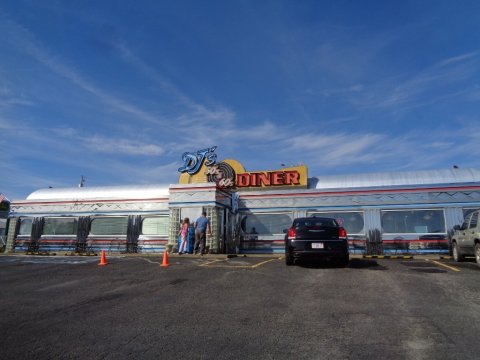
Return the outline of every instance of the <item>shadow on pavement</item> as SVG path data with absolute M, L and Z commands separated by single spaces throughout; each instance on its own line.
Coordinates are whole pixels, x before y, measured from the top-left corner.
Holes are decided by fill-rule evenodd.
M 381 270 L 386 270 L 387 268 L 378 264 L 377 261 L 369 259 L 362 259 L 354 258 L 350 260 L 349 265 L 345 266 L 337 262 L 324 260 L 325 261 L 317 260 L 306 260 L 298 261 L 295 265 L 307 268 L 317 268 L 321 269 L 336 268 L 347 268 L 358 269 Z

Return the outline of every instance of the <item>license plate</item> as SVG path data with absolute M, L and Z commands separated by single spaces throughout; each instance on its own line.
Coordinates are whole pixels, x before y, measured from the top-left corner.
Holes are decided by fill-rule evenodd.
M 324 244 L 322 243 L 312 243 L 311 246 L 312 244 L 312 249 L 322 249 L 324 248 Z

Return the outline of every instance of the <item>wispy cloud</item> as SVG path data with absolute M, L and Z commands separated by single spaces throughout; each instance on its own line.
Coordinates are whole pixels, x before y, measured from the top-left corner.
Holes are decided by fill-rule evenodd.
M 0 109 L 7 109 L 16 106 L 30 106 L 34 105 L 34 102 L 30 100 L 25 98 L 24 96 L 15 94 L 11 87 L 12 86 L 7 85 L 8 81 L 5 77 L 0 77 Z M 0 76 L 3 74 L 0 70 Z
M 183 143 L 183 149 L 187 148 L 193 150 L 197 149 L 199 141 L 211 140 L 207 145 L 218 145 L 220 149 L 228 149 L 233 152 L 256 154 L 250 159 L 251 165 L 266 168 L 273 163 L 307 163 L 314 175 L 323 169 L 344 169 L 351 172 L 369 172 L 370 166 L 387 171 L 394 169 L 421 169 L 436 168 L 446 161 L 457 162 L 461 157 L 467 161 L 466 154 L 475 155 L 476 150 L 480 128 L 474 127 L 468 123 L 461 125 L 455 130 L 444 128 L 423 132 L 414 131 L 398 134 L 382 132 L 357 131 L 350 133 L 305 126 L 288 127 L 269 122 L 250 129 L 233 128 L 219 129 L 215 135 L 194 137 Z M 203 126 L 201 130 L 208 131 Z
M 16 97 L 13 95 L 9 93 L 5 93 L 1 94 L 0 92 L 0 108 L 9 108 L 15 106 L 30 106 L 34 105 L 34 102 L 30 100 L 20 97 Z
M 352 94 L 348 99 L 355 105 L 364 108 L 391 109 L 410 109 L 421 106 L 433 104 L 445 99 L 457 98 L 459 100 L 467 100 L 467 96 L 460 98 L 468 93 L 466 87 L 473 86 L 464 83 L 464 80 L 469 79 L 479 72 L 480 58 L 480 53 L 477 51 L 456 56 L 442 60 L 419 72 L 391 78 L 372 84 L 359 93 Z
M 32 173 L 31 169 L 18 166 L 17 163 L 8 162 L 2 163 L 2 184 L 8 184 L 11 192 L 10 196 L 12 200 L 20 199 L 29 195 L 24 193 L 25 189 L 25 184 L 28 184 L 28 188 L 30 192 L 40 188 L 46 188 L 50 186 L 55 187 L 65 186 L 65 179 L 61 176 L 53 176 L 46 174 Z M 73 182 L 71 186 L 75 186 Z
M 92 135 L 74 128 L 68 127 L 52 128 L 51 131 L 55 136 L 56 139 L 60 139 L 74 147 L 83 149 L 82 151 L 88 150 L 93 154 L 98 153 L 102 153 L 120 155 L 158 156 L 165 153 L 165 149 L 160 145 L 153 143 L 149 143 L 147 139 L 136 136 L 127 139 L 123 137 L 108 136 L 97 134 Z
M 101 136 L 96 136 L 91 138 L 86 139 L 86 146 L 94 151 L 115 154 L 136 155 L 155 156 L 163 154 L 164 150 L 160 146 L 153 144 L 145 144 L 141 142 L 127 139 L 117 138 L 108 138 Z
M 179 126 L 190 126 L 199 122 L 207 122 L 219 124 L 233 124 L 236 118 L 235 112 L 222 105 L 206 106 L 195 101 L 178 89 L 175 85 L 168 81 L 155 69 L 149 66 L 134 54 L 123 44 L 114 44 L 124 60 L 145 77 L 149 82 L 153 82 L 160 87 L 162 93 L 173 99 L 178 105 L 178 115 L 163 115 L 159 112 L 152 113 L 132 103 L 104 90 L 72 67 L 67 65 L 57 55 L 52 55 L 30 31 L 3 15 L 0 19 L 1 27 L 5 29 L 11 38 L 11 42 L 52 71 L 73 83 L 79 88 L 94 96 L 107 107 L 117 112 L 125 114 L 135 120 L 162 126 L 163 131 L 175 132 Z M 31 105 L 30 100 L 10 97 L 2 99 L 0 95 L 0 106 L 16 104 Z
M 439 164 L 450 159 L 452 163 L 463 165 L 458 159 L 464 159 L 466 154 L 479 157 L 480 150 L 475 150 L 480 134 L 480 128 L 466 120 L 464 125 L 454 131 L 445 129 L 424 133 L 411 132 L 407 134 L 393 135 L 384 133 L 366 132 L 347 133 L 331 131 L 327 133 L 313 128 L 293 128 L 270 123 L 261 124 L 254 128 L 255 140 L 249 139 L 249 130 L 232 127 L 221 129 L 218 136 L 203 136 L 202 144 L 211 141 L 208 145 L 218 145 L 221 150 L 220 157 L 228 150 L 234 155 L 239 153 L 252 154 L 252 158 L 244 162 L 247 169 L 272 168 L 272 164 L 284 162 L 297 163 L 306 163 L 310 168 L 311 176 L 318 175 L 326 171 L 368 173 L 370 165 L 375 164 L 377 171 L 383 168 L 387 171 L 422 168 L 435 168 Z M 180 145 L 175 139 L 160 146 L 155 144 L 146 145 L 126 139 L 96 135 L 90 139 L 83 133 L 71 128 L 52 129 L 53 137 L 45 133 L 36 133 L 23 126 L 20 136 L 25 143 L 33 144 L 33 151 L 39 159 L 50 159 L 58 163 L 71 164 L 74 158 L 78 173 L 86 175 L 91 185 L 100 183 L 107 185 L 126 183 L 173 183 L 177 181 L 177 170 L 180 164 L 180 151 L 194 151 L 198 149 L 198 142 L 188 141 Z M 59 179 L 53 175 L 35 178 L 25 176 L 31 186 L 69 186 L 78 179 Z M 121 154 L 135 156 L 162 156 L 164 165 L 147 164 L 143 162 L 127 163 Z M 13 164 L 9 161 L 3 165 L 7 173 Z M 100 152 L 112 155 L 108 157 L 99 157 Z M 15 151 L 22 155 L 21 143 Z M 86 149 L 90 149 L 90 155 L 83 154 Z M 456 142 L 455 138 L 461 138 L 462 142 Z M 235 142 L 231 139 L 236 135 Z M 55 158 L 50 157 L 55 152 Z M 12 172 L 18 174 L 18 169 Z
M 319 102 L 325 104 L 334 102 L 351 106 L 353 111 L 387 111 L 391 112 L 408 111 L 419 108 L 427 108 L 432 105 L 447 101 L 452 102 L 477 101 L 478 97 L 478 84 L 473 80 L 478 78 L 480 71 L 480 50 L 461 53 L 439 60 L 416 70 L 414 65 L 401 67 L 401 70 L 387 64 L 383 60 L 399 40 L 404 41 L 406 33 L 415 34 L 429 24 L 412 24 L 390 31 L 377 32 L 366 37 L 362 32 L 355 33 L 358 29 L 349 28 L 332 31 L 325 30 L 325 34 L 319 35 L 305 30 L 286 38 L 285 45 L 294 50 L 294 55 L 286 51 L 285 68 L 290 70 L 297 69 L 294 76 L 310 76 L 318 81 L 311 82 L 311 86 L 290 98 L 301 105 Z M 303 40 L 298 34 L 306 33 Z
M 13 122 L 10 120 L 0 115 L 0 129 L 8 129 L 12 128 L 12 126 Z
M 311 132 L 310 133 L 297 136 L 293 136 L 290 140 L 291 150 L 301 152 L 306 150 L 311 151 L 324 151 L 326 148 L 330 154 L 345 154 L 357 150 L 361 150 L 373 144 L 382 140 L 384 136 L 369 133 L 365 134 L 354 133 L 350 134 L 342 133 L 331 133 L 327 134 Z
M 182 164 L 178 161 L 174 161 L 163 165 L 158 166 L 154 166 L 143 171 L 144 176 L 141 181 L 143 183 L 177 183 L 178 181 L 179 174 L 177 170 Z
M 201 104 L 194 100 L 183 92 L 170 81 L 165 78 L 158 70 L 150 66 L 132 52 L 125 44 L 117 42 L 113 44 L 120 53 L 122 58 L 138 72 L 142 73 L 149 81 L 152 81 L 159 86 L 163 93 L 174 99 L 175 102 L 184 109 L 184 113 L 177 117 L 175 123 L 181 126 L 188 126 L 200 122 L 229 123 L 233 123 L 236 117 L 233 111 L 221 105 L 208 106 Z
M 129 115 L 137 120 L 164 126 L 169 128 L 171 123 L 156 114 L 152 114 L 144 110 L 133 104 L 107 92 L 99 87 L 76 71 L 71 67 L 62 62 L 59 57 L 51 54 L 29 30 L 3 15 L 0 18 L 0 29 L 3 29 L 5 34 L 10 38 L 11 43 L 20 48 L 27 54 L 57 74 L 67 79 L 83 90 L 93 95 L 107 106 L 115 110 Z
M 474 60 L 480 55 L 480 51 L 472 51 L 474 52 L 470 52 L 456 56 L 451 57 L 443 60 L 439 62 L 435 65 L 435 67 L 442 68 L 449 65 L 456 63 L 462 63 L 466 61 L 471 59 Z

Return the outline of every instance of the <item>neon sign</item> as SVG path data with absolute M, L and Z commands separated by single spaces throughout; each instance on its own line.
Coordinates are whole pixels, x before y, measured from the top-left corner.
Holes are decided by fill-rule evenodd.
M 307 187 L 307 168 L 303 165 L 280 170 L 268 171 L 246 172 L 242 165 L 235 160 L 230 159 L 216 162 L 217 156 L 215 153 L 217 146 L 200 150 L 196 152 L 186 152 L 182 155 L 183 165 L 177 170 L 182 173 L 180 179 L 180 183 L 200 182 L 207 182 L 216 183 L 218 187 L 225 188 L 264 188 L 283 187 L 287 188 L 294 187 Z
M 251 187 L 270 186 L 293 185 L 300 185 L 300 175 L 298 171 L 294 170 L 292 171 L 280 171 L 258 172 L 245 173 L 237 175 L 236 187 Z
M 206 166 L 210 166 L 215 164 L 217 156 L 214 152 L 217 146 L 213 146 L 213 147 L 200 150 L 195 153 L 187 152 L 182 155 L 182 160 L 184 161 L 184 165 L 177 170 L 182 173 L 186 172 L 190 175 L 196 174 L 200 169 L 204 161 Z

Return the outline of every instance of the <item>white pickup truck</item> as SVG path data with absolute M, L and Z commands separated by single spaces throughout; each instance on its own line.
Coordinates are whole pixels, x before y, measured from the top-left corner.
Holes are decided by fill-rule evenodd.
M 480 223 L 479 219 L 480 209 L 468 214 L 461 226 L 457 225 L 454 228 L 454 233 L 452 239 L 452 250 L 454 261 L 463 261 L 465 256 L 475 256 L 476 262 L 480 267 Z

